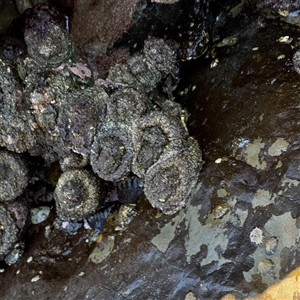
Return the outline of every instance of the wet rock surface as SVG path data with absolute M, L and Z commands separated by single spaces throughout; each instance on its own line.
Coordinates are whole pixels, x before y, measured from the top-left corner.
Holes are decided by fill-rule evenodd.
M 224 38 L 232 36 L 237 38 L 236 43 L 213 47 L 213 58 L 203 58 L 188 65 L 183 69 L 181 82 L 177 90 L 178 98 L 190 114 L 187 124 L 191 135 L 199 142 L 205 162 L 198 178 L 189 178 L 190 172 L 195 166 L 189 160 L 191 153 L 179 164 L 184 170 L 183 175 L 184 185 L 196 185 L 196 189 L 183 209 L 173 216 L 166 216 L 150 206 L 149 202 L 138 194 L 132 192 L 140 183 L 135 179 L 115 184 L 115 191 L 110 195 L 112 203 L 115 199 L 139 198 L 133 214 L 130 207 L 121 207 L 108 216 L 103 210 L 95 222 L 107 217 L 107 225 L 100 234 L 92 238 L 93 231 L 83 228 L 82 223 L 70 222 L 61 224 L 56 218 L 55 208 L 50 210 L 50 216 L 40 224 L 32 225 L 27 235 L 27 244 L 24 254 L 17 263 L 9 267 L 0 275 L 1 299 L 189 299 L 219 299 L 229 292 L 239 299 L 257 295 L 300 265 L 299 238 L 300 204 L 298 200 L 299 188 L 299 169 L 300 153 L 298 140 L 299 74 L 294 70 L 293 55 L 299 46 L 297 42 L 299 30 L 278 20 L 269 21 L 249 12 L 233 18 L 222 34 Z M 152 193 L 175 168 L 170 164 L 171 171 L 160 164 L 166 158 L 161 149 L 167 144 L 178 152 L 170 160 L 182 159 L 185 152 L 192 148 L 176 138 L 185 134 L 185 128 L 173 135 L 161 126 L 145 126 L 140 138 L 140 156 L 150 158 L 151 168 L 146 161 L 137 166 L 147 181 L 146 186 L 152 182 L 151 170 L 157 166 L 162 169 L 148 193 Z M 125 106 L 120 104 L 109 112 L 111 118 L 118 118 L 118 108 L 121 113 Z M 147 116 L 147 103 L 133 112 Z M 59 151 L 62 141 L 57 142 L 54 135 L 55 155 L 62 155 Z M 155 112 L 156 120 L 162 120 L 163 105 Z M 126 116 L 122 121 L 128 126 L 136 122 Z M 286 36 L 293 39 L 290 43 L 280 43 L 280 38 Z M 48 193 L 39 191 L 35 197 L 45 198 Z M 153 133 L 162 137 L 157 143 L 152 140 Z M 174 109 L 174 115 L 168 114 L 166 118 L 178 117 L 178 110 Z M 138 156 L 132 159 L 137 163 L 142 159 Z M 48 106 L 47 100 L 37 103 Z M 66 170 L 71 165 L 66 162 Z M 168 185 L 171 190 L 177 187 Z

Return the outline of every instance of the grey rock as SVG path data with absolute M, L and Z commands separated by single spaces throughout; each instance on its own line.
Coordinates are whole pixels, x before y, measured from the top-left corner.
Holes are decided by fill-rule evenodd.
M 34 224 L 39 224 L 46 220 L 49 216 L 50 212 L 50 207 L 44 206 L 39 206 L 41 207 L 37 207 L 31 210 L 31 222 Z

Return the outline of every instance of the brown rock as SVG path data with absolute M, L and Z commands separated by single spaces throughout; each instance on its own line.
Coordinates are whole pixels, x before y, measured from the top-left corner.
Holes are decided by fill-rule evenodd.
M 74 13 L 71 28 L 71 32 L 74 38 L 76 44 L 81 53 L 85 54 L 89 53 L 90 58 L 94 58 L 106 52 L 109 47 L 111 47 L 119 35 L 128 29 L 132 22 L 132 15 L 136 8 L 137 0 L 107 1 L 108 0 L 94 1 L 77 1 L 74 7 Z

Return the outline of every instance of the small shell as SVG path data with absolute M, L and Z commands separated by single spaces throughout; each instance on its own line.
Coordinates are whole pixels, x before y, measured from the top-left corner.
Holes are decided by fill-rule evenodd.
M 223 203 L 218 205 L 214 208 L 213 213 L 215 218 L 217 219 L 221 218 L 228 212 L 230 207 L 229 206 L 227 203 Z
M 257 268 L 259 273 L 263 276 L 265 276 L 271 273 L 275 266 L 274 262 L 271 260 L 266 258 L 259 261 Z
M 264 237 L 263 231 L 260 228 L 256 227 L 251 231 L 250 236 L 250 238 L 251 242 L 255 243 L 257 245 L 262 244 Z
M 137 215 L 136 204 L 125 204 L 120 207 L 118 217 L 119 224 L 122 229 L 127 226 L 129 225 L 129 224 L 135 217 Z
M 274 236 L 272 237 L 266 242 L 266 247 L 265 245 L 266 249 L 264 250 L 266 250 L 266 254 L 269 255 L 273 255 L 276 251 L 278 244 L 278 238 Z

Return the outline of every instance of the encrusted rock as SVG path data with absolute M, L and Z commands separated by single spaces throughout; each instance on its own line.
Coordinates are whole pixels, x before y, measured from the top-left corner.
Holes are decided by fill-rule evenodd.
M 109 73 L 107 79 L 111 81 L 119 84 L 130 85 L 136 85 L 136 79 L 130 71 L 128 65 L 122 64 L 116 64 L 116 65 L 111 68 L 110 67 Z
M 36 141 L 35 133 L 36 125 L 26 106 L 22 103 L 21 96 L 21 91 L 14 77 L 12 68 L 7 62 L 0 60 L 0 146 L 6 147 L 9 150 L 17 152 L 24 152 L 34 145 Z
M 25 246 L 23 242 L 19 243 L 18 242 L 5 258 L 5 261 L 8 266 L 12 265 L 18 262 L 18 261 L 22 255 L 24 251 Z
M 11 203 L 9 207 L 2 203 L 0 203 L 0 260 L 2 260 L 12 251 L 14 247 L 20 239 L 26 228 L 28 214 L 28 210 L 25 202 L 21 201 L 17 201 L 12 203 Z M 12 259 L 8 261 L 13 261 Z
M 6 255 L 11 251 L 14 245 L 18 240 L 18 237 L 19 231 L 14 218 L 11 212 L 4 205 L 0 203 L 0 260 L 3 260 Z
M 0 177 L 0 201 L 6 201 L 4 202 L 10 201 L 15 199 L 22 194 L 23 190 L 27 186 L 29 178 L 29 171 L 27 166 L 24 160 L 17 154 L 4 150 L 0 150 L 0 164 L 1 168 Z
M 295 70 L 299 75 L 300 73 L 300 50 L 299 50 L 295 52 L 292 59 L 293 61 L 293 65 Z

